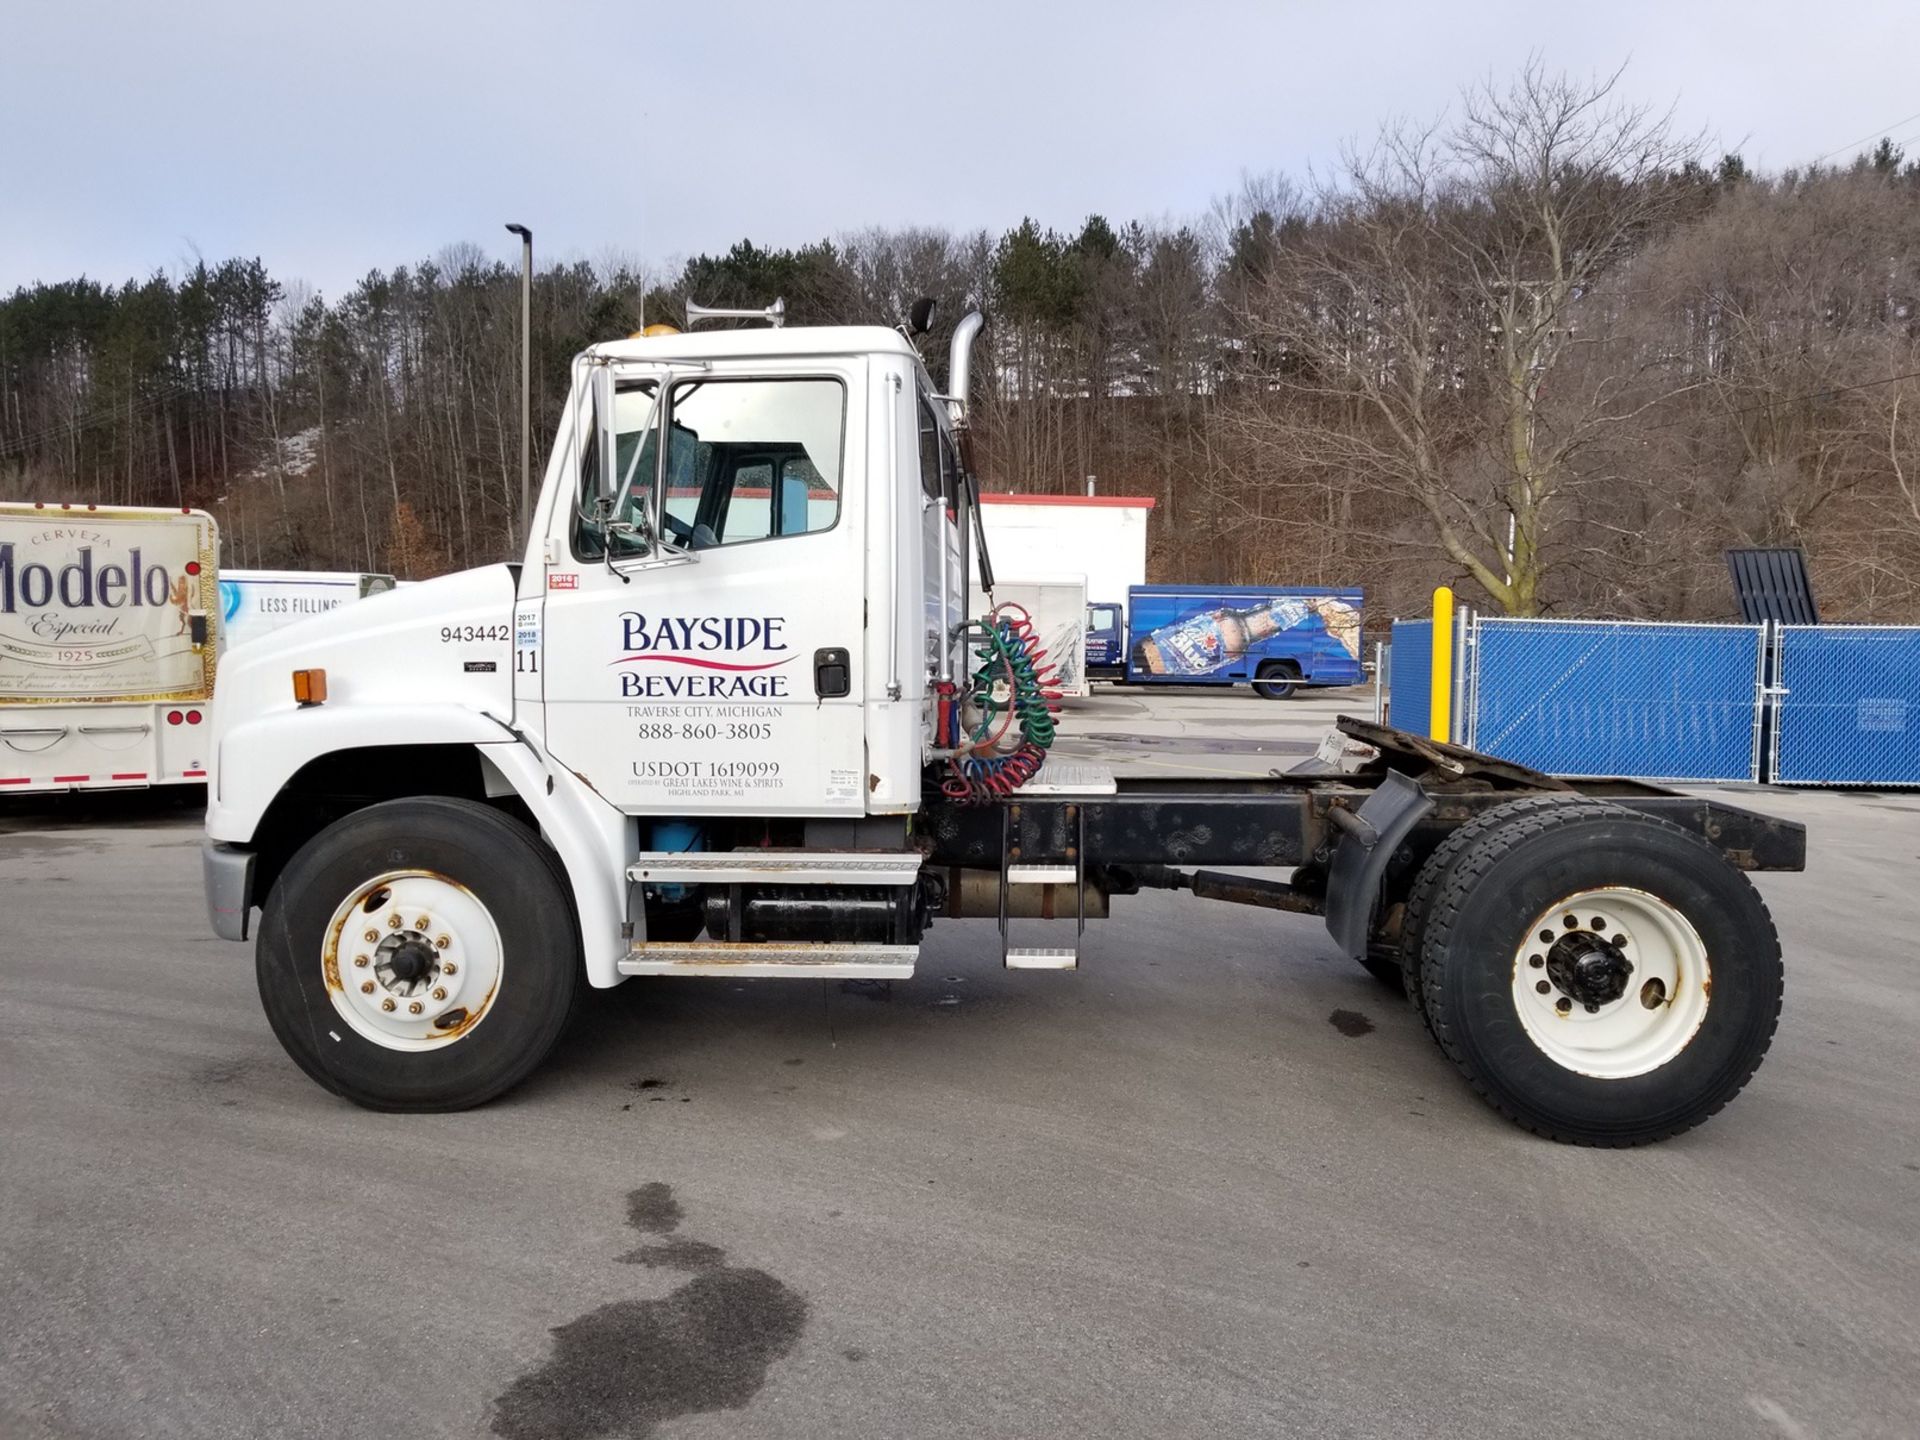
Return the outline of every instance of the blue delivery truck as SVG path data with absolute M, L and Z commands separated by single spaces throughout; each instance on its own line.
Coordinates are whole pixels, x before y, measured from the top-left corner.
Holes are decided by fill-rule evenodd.
M 1359 588 L 1291 587 L 1199 587 L 1151 585 L 1129 589 L 1122 645 L 1120 607 L 1099 601 L 1089 605 L 1088 672 L 1139 683 L 1198 685 L 1250 684 L 1257 694 L 1270 699 L 1287 698 L 1299 687 L 1360 684 L 1366 676 L 1360 659 L 1362 592 Z M 1106 663 L 1096 671 L 1096 654 Z

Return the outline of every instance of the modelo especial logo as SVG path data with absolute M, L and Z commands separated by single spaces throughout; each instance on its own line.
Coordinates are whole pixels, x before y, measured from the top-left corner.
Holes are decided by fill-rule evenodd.
M 775 672 L 796 658 L 783 639 L 784 617 L 759 616 L 649 617 L 635 610 L 620 614 L 622 655 L 609 663 L 622 668 L 619 687 L 622 698 L 665 699 L 697 699 L 782 698 L 789 694 L 786 675 Z
M 173 582 L 164 567 L 144 565 L 140 547 L 132 547 L 127 553 L 126 563 L 109 562 L 96 565 L 91 546 L 80 546 L 76 558 L 56 568 L 36 561 L 16 566 L 13 542 L 0 543 L 0 613 L 15 613 L 20 609 L 44 609 L 57 604 L 69 609 L 140 607 L 158 607 L 180 603 Z

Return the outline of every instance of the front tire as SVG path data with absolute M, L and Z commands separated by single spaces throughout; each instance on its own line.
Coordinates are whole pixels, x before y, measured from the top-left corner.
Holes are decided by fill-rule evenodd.
M 443 797 L 423 797 L 370 806 L 332 825 L 298 851 L 279 877 L 264 907 L 255 965 L 262 1001 L 274 1033 L 297 1064 L 321 1086 L 365 1108 L 390 1111 L 446 1111 L 475 1107 L 518 1084 L 542 1061 L 557 1040 L 575 1003 L 582 965 L 577 920 L 558 859 L 528 828 L 482 803 Z
M 1453 861 L 1424 925 L 1421 976 L 1429 1025 L 1443 1050 L 1479 1094 L 1522 1127 L 1560 1142 L 1611 1147 L 1638 1145 L 1680 1134 L 1717 1112 L 1745 1086 L 1766 1053 L 1777 1023 L 1785 983 L 1779 941 L 1770 916 L 1748 879 L 1704 840 L 1664 820 L 1614 805 L 1563 804 L 1516 816 L 1482 834 Z

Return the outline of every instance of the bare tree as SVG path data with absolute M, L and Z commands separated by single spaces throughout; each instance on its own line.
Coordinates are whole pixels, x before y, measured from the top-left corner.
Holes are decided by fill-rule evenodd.
M 1685 193 L 1667 180 L 1693 156 L 1698 142 L 1674 135 L 1669 116 L 1615 98 L 1616 75 L 1588 82 L 1548 74 L 1536 60 L 1506 88 L 1487 83 L 1467 93 L 1460 117 L 1447 126 L 1391 124 L 1368 151 L 1350 153 L 1342 178 L 1321 192 L 1303 235 L 1281 249 L 1268 282 L 1253 298 L 1252 330 L 1267 343 L 1272 394 L 1285 403 L 1258 406 L 1252 418 L 1284 469 L 1298 473 L 1335 466 L 1423 512 L 1431 541 L 1509 613 L 1536 613 L 1557 503 L 1579 476 L 1580 459 L 1604 434 L 1647 408 L 1648 357 L 1615 352 L 1615 363 L 1574 368 L 1566 363 L 1578 350 L 1615 341 L 1604 294 L 1643 242 L 1673 217 Z

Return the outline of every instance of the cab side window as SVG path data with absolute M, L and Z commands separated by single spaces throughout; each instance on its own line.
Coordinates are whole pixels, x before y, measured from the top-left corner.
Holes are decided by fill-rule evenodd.
M 940 437 L 936 421 L 931 411 L 931 402 L 922 391 L 918 408 L 920 476 L 924 494 L 934 500 L 942 500 Z
M 940 502 L 951 512 L 956 507 L 958 467 L 950 433 L 939 424 L 934 407 L 938 402 L 921 392 L 918 410 L 920 471 L 923 491 L 928 497 Z
M 677 382 L 670 397 L 667 429 L 670 437 L 662 523 L 672 546 L 693 551 L 832 529 L 840 515 L 845 394 L 841 381 L 821 378 L 776 379 L 697 379 Z M 632 484 L 615 519 L 638 527 L 655 482 L 658 425 L 645 429 L 651 391 L 636 389 L 637 399 L 630 414 L 624 388 L 620 394 L 619 475 L 625 478 L 637 452 Z M 590 518 L 597 491 L 596 455 L 590 441 L 581 477 L 581 504 L 574 528 L 574 553 L 583 560 L 602 559 L 610 542 L 614 558 L 645 553 L 645 544 L 616 525 L 611 531 Z

